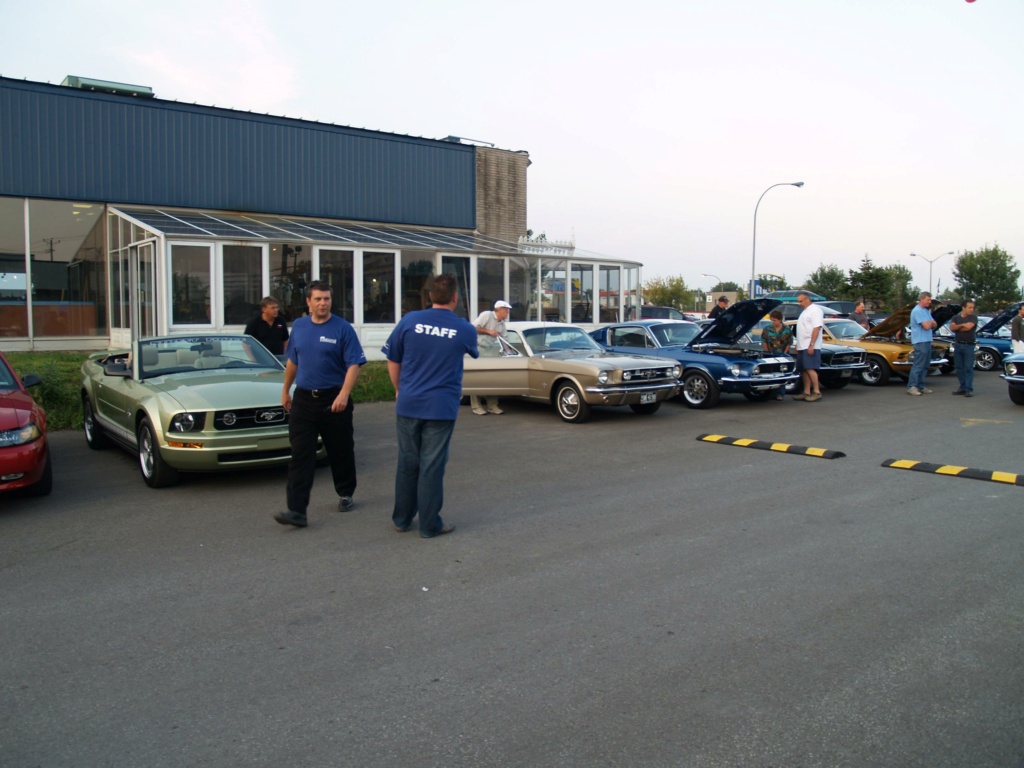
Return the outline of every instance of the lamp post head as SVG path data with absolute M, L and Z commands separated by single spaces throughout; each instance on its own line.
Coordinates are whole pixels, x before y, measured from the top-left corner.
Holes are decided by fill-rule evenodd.
M 803 181 L 799 182 L 791 183 L 791 185 L 799 188 L 805 185 Z

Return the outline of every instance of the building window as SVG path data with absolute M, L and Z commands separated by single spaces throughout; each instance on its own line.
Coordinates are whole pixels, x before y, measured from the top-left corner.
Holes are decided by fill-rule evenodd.
M 429 289 L 434 273 L 434 261 L 432 253 L 413 251 L 403 251 L 401 258 L 401 281 L 402 291 L 401 312 L 403 316 L 409 312 L 427 308 L 432 306 L 429 296 Z
M 354 252 L 350 250 L 334 250 L 320 248 L 319 253 L 319 279 L 331 285 L 332 299 L 332 313 L 343 318 L 351 323 L 355 323 L 354 310 Z
M 541 320 L 549 322 L 568 322 L 567 305 L 566 265 L 564 260 L 553 260 L 543 259 L 541 263 L 542 285 L 542 297 Z
M 171 271 L 172 325 L 211 325 L 210 285 L 211 281 L 211 247 L 206 245 L 195 245 L 173 244 L 171 250 Z
M 469 316 L 470 288 L 470 258 L 457 256 L 442 256 L 442 273 L 455 275 L 458 295 L 455 312 L 458 316 L 470 320 L 475 319 L 477 315 Z
M 533 320 L 538 320 L 538 259 L 524 256 L 509 257 L 509 292 L 507 300 L 512 306 L 509 319 L 514 321 Z
M 620 321 L 619 313 L 620 299 L 620 268 L 616 266 L 601 265 L 599 273 L 599 323 L 614 323 Z
M 262 296 L 262 263 L 263 247 L 256 246 L 224 245 L 222 251 L 222 262 L 223 280 L 222 291 L 225 325 L 245 325 L 259 313 Z
M 20 198 L 12 198 L 2 197 L 0 201 L 0 337 L 28 337 L 27 310 L 27 286 L 24 226 L 24 200 Z
M 505 299 L 504 259 L 494 258 L 477 257 L 477 271 L 478 313 L 493 309 L 495 301 Z
M 280 302 L 281 312 L 280 317 L 287 322 L 291 322 L 307 313 L 307 306 L 305 294 L 308 283 L 312 280 L 311 253 L 301 245 L 293 245 L 285 243 L 278 243 L 271 246 L 269 257 L 270 295 Z
M 623 269 L 625 289 L 624 296 L 624 305 L 625 317 L 632 319 L 636 319 L 640 317 L 639 309 L 640 305 L 640 271 L 639 267 L 627 267 Z
M 375 252 L 365 251 L 363 255 L 363 323 L 395 323 L 395 291 L 396 275 L 395 254 L 390 252 Z
M 593 265 L 573 263 L 571 274 L 571 315 L 573 323 L 593 323 L 594 308 L 593 303 Z

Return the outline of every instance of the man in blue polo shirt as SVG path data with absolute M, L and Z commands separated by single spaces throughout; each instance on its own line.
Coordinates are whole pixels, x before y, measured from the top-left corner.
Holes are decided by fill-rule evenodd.
M 456 526 L 444 524 L 440 512 L 443 505 L 443 480 L 449 453 L 449 447 L 461 398 L 464 354 L 478 357 L 477 331 L 474 326 L 454 313 L 458 300 L 456 276 L 444 273 L 435 279 L 430 290 L 432 308 L 405 314 L 381 350 L 387 358 L 390 378 L 396 391 L 397 432 L 399 453 L 396 474 L 393 522 L 397 532 L 407 532 L 418 512 L 420 537 L 428 538 L 451 533 Z
M 926 378 L 931 358 L 932 349 L 933 331 L 937 324 L 931 315 L 930 308 L 932 298 L 930 292 L 921 292 L 918 305 L 914 307 L 910 315 L 911 339 L 914 350 L 914 359 L 908 380 L 907 389 L 907 394 L 914 396 L 933 393 L 925 386 Z
M 306 299 L 310 314 L 295 321 L 287 348 L 287 359 L 281 403 L 289 414 L 289 434 L 292 456 L 288 468 L 287 511 L 273 516 L 281 525 L 307 526 L 307 512 L 315 471 L 318 435 L 322 440 L 329 457 L 335 489 L 340 498 L 338 508 L 343 513 L 355 506 L 352 497 L 356 487 L 353 427 L 353 403 L 350 396 L 366 358 L 355 331 L 347 321 L 331 313 L 331 286 L 326 282 L 312 281 L 307 288 Z M 294 399 L 289 392 L 294 382 L 295 386 Z

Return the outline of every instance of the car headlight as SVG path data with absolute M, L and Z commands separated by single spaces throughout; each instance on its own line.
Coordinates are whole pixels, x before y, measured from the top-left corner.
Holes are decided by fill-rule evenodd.
M 1012 376 L 1016 376 L 1018 373 L 1018 365 L 1014 362 L 1010 362 L 1005 365 L 1005 371 L 1006 375 Z
M 597 377 L 597 381 L 601 384 L 606 384 L 609 380 L 609 373 L 606 371 L 600 371 Z
M 682 365 L 677 365 L 672 368 L 672 378 L 679 378 L 682 374 Z
M 741 376 L 741 371 L 740 366 L 734 364 L 729 367 L 730 375 L 737 376 Z
M 42 434 L 38 426 L 34 423 L 30 423 L 25 426 L 0 432 L 0 447 L 8 447 L 21 445 L 29 443 L 41 437 Z
M 196 415 L 186 412 L 177 414 L 172 417 L 170 424 L 170 430 L 174 432 L 183 433 L 202 430 L 205 423 L 205 414 L 200 414 Z
M 632 372 L 628 371 L 623 371 L 622 375 L 623 381 L 627 381 L 631 380 L 632 376 Z

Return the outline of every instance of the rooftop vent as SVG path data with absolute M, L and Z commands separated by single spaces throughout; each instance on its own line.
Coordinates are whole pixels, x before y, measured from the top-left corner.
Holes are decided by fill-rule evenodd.
M 145 98 L 154 98 L 155 94 L 150 87 L 101 80 L 69 75 L 62 81 L 61 85 L 86 90 Z

